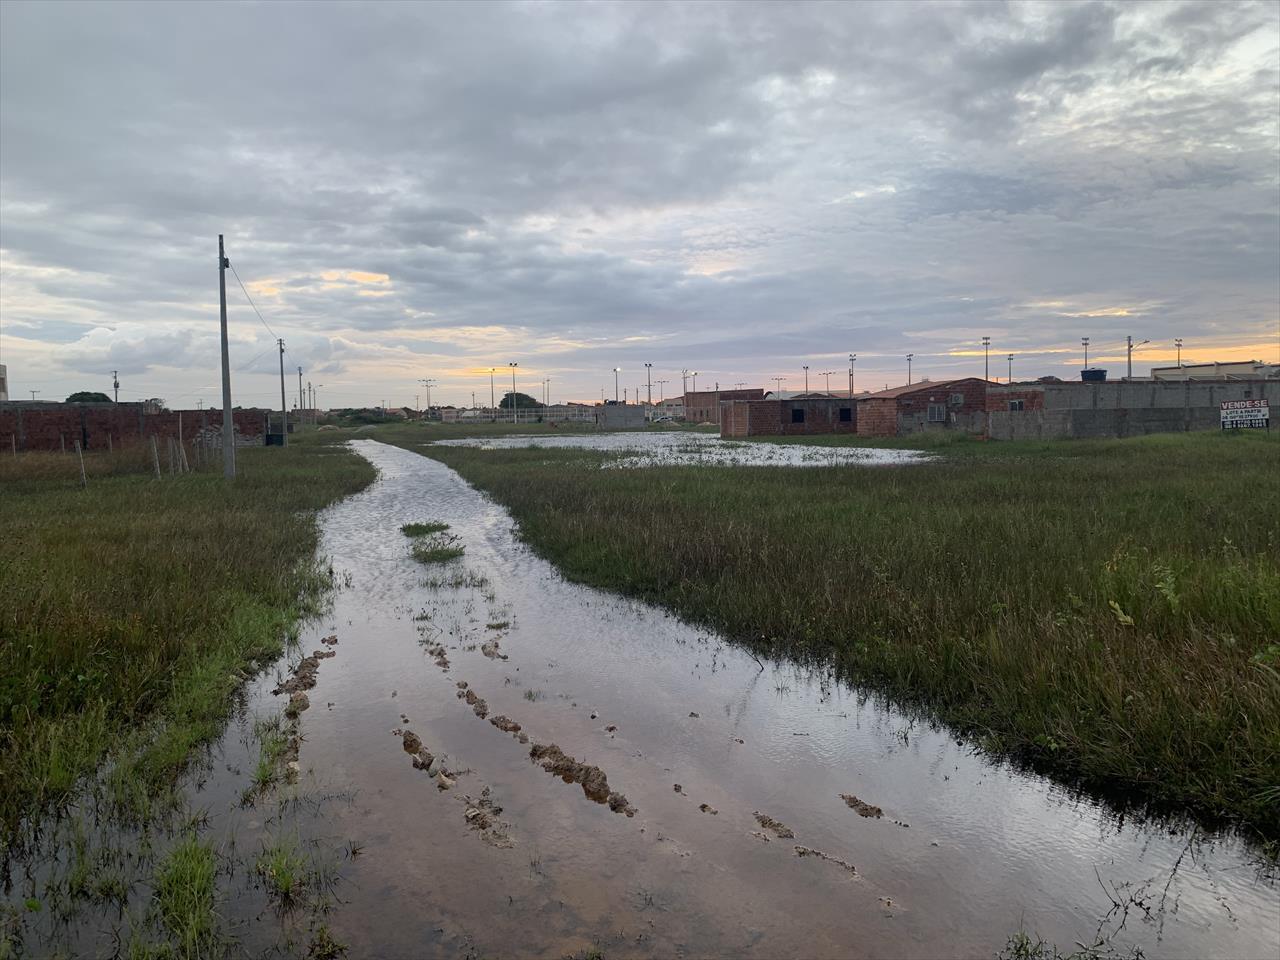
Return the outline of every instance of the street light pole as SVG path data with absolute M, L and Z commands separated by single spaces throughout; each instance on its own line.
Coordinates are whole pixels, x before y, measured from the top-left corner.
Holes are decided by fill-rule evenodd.
M 1183 338 L 1175 338 L 1175 343 L 1177 351 L 1177 365 L 1180 370 L 1182 366 L 1181 357 L 1181 351 L 1183 343 Z
M 989 356 L 990 336 L 982 336 L 982 343 L 984 347 L 984 380 L 988 381 L 990 380 L 989 369 Z
M 491 417 L 491 421 L 496 423 L 497 415 L 495 396 L 494 380 L 495 368 L 491 367 L 491 401 L 490 405 Z
M 1081 340 L 1084 350 L 1084 369 L 1088 370 L 1088 348 L 1090 341 L 1090 337 L 1082 337 Z
M 809 375 L 808 373 L 810 368 L 808 364 L 803 365 L 804 375 L 804 383 L 805 385 L 804 390 L 807 395 L 809 392 Z
M 619 378 L 620 368 L 613 368 L 613 372 L 615 373 L 615 404 L 619 401 L 620 394 L 619 393 Z
M 1008 383 L 1012 383 L 1012 361 L 1015 355 L 1009 354 L 1008 357 Z
M 908 377 L 907 384 L 909 387 L 912 383 L 911 366 L 914 355 L 913 353 L 906 354 L 906 358 L 908 365 Z
M 646 369 L 647 404 L 651 407 L 652 405 L 652 381 L 651 377 L 652 367 L 652 363 L 646 362 L 644 365 Z
M 511 369 L 512 377 L 512 424 L 518 423 L 518 407 L 516 389 L 516 369 L 518 366 L 518 362 L 509 362 L 508 365 Z
M 782 393 L 782 385 L 785 381 L 785 377 L 776 377 L 772 378 L 777 385 L 777 393 Z
M 851 401 L 854 395 L 854 367 L 857 357 L 856 353 L 851 353 L 849 356 L 849 394 Z

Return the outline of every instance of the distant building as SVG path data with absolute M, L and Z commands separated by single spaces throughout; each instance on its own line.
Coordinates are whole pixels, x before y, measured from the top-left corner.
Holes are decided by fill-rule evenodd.
M 923 382 L 889 389 L 857 398 L 856 431 L 860 437 L 891 437 L 932 430 L 959 430 L 976 433 L 984 433 L 988 382 L 980 378 L 964 378 L 947 381 Z
M 7 365 L 0 364 L 0 402 L 8 401 Z
M 736 437 L 778 435 L 806 435 L 856 432 L 856 405 L 846 398 L 806 395 L 790 398 L 782 398 L 775 395 L 758 400 L 725 400 L 721 406 L 720 424 L 722 437 Z
M 670 417 L 674 419 L 683 419 L 685 414 L 684 401 L 683 397 L 666 398 L 654 404 L 651 410 L 652 418 L 665 417 Z
M 738 389 L 689 392 L 685 393 L 683 399 L 686 420 L 692 423 L 707 423 L 720 424 L 720 406 L 722 402 L 732 400 L 759 400 L 764 398 L 764 391 L 760 389 Z
M 1251 379 L 1280 377 L 1280 364 L 1271 364 L 1258 361 L 1239 362 L 1186 364 L 1166 367 L 1153 367 L 1150 372 L 1150 379 L 1160 381 Z
M 1221 405 L 1223 401 L 1268 400 L 1272 408 L 1280 407 L 1280 377 L 1262 379 L 1221 378 L 1131 381 L 1038 383 L 992 385 L 988 392 L 989 435 L 994 439 L 1050 439 L 1088 437 L 1125 437 L 1152 433 L 1219 429 Z

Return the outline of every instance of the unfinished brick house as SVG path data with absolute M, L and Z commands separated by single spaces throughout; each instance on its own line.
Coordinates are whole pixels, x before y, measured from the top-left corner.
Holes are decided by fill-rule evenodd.
M 720 424 L 722 437 L 737 437 L 771 435 L 808 435 L 856 432 L 857 407 L 847 399 L 826 397 L 818 398 L 809 396 L 790 399 L 730 400 L 721 404 Z
M 684 394 L 683 403 L 685 419 L 691 423 L 719 423 L 721 405 L 724 401 L 735 400 L 762 400 L 765 392 L 761 389 L 736 389 L 690 392 Z
M 981 434 L 985 428 L 986 394 L 989 383 L 981 378 L 963 378 L 949 381 L 924 382 L 889 389 L 857 399 L 856 431 L 859 436 L 874 437 L 895 437 L 930 430 L 959 430 Z

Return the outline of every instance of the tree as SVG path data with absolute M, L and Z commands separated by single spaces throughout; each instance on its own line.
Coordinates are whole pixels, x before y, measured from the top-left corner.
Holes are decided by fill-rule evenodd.
M 513 393 L 508 391 L 503 397 L 499 404 L 500 409 L 511 409 L 512 405 L 512 397 L 515 397 L 515 404 L 518 409 L 543 409 L 543 404 L 531 396 L 519 392 Z
M 101 392 L 83 391 L 79 391 L 70 395 L 65 402 L 70 403 L 108 403 L 112 402 L 110 397 Z

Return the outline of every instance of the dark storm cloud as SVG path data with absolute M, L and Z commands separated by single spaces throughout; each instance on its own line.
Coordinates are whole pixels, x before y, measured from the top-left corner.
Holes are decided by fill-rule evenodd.
M 7 4 L 0 6 L 0 248 L 4 248 L 3 333 L 27 341 L 22 364 L 90 372 L 105 363 L 141 370 L 211 368 L 209 321 L 216 302 L 213 238 L 225 232 L 232 262 L 298 362 L 337 375 L 435 364 L 479 367 L 526 350 L 591 396 L 596 369 L 646 360 L 757 379 L 815 356 L 933 354 L 941 358 L 987 332 L 1026 347 L 1076 341 L 1091 312 L 1125 309 L 1136 336 L 1272 336 L 1280 249 L 1276 147 L 1280 33 L 1274 4 L 560 4 Z M 231 279 L 239 349 L 255 354 L 265 333 Z

